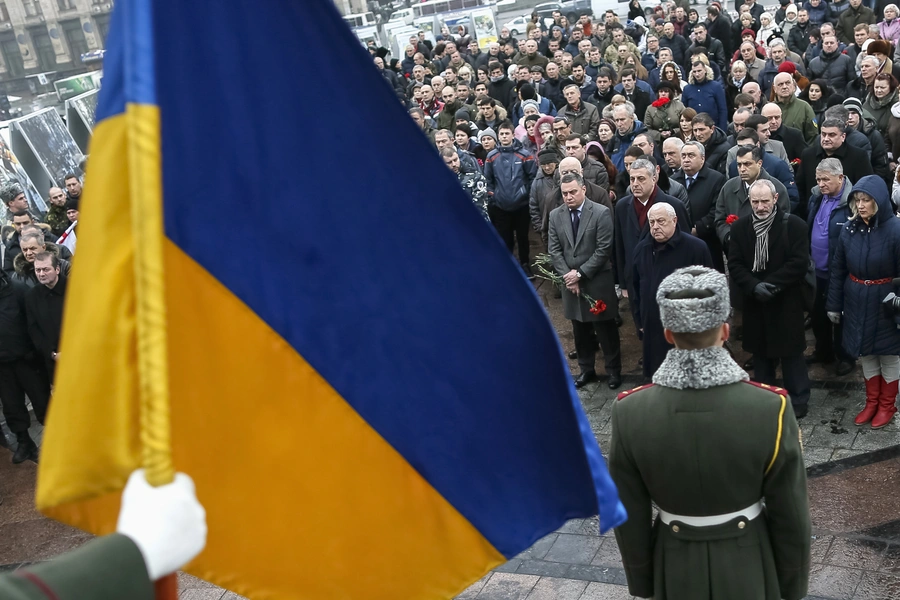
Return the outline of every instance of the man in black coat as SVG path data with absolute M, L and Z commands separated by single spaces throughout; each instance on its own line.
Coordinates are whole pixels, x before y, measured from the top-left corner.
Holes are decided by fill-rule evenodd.
M 0 271 L 0 401 L 9 428 L 16 437 L 18 444 L 12 460 L 17 464 L 27 460 L 37 461 L 38 451 L 28 432 L 31 422 L 25 399 L 26 392 L 39 422 L 43 424 L 50 396 L 50 384 L 43 362 L 39 358 L 29 337 L 24 302 L 26 287 L 13 281 L 6 272 Z
M 718 7 L 710 6 L 707 10 L 707 19 L 706 23 L 708 36 L 718 40 L 722 43 L 727 58 L 730 57 L 732 52 L 731 43 L 731 25 L 727 19 L 721 15 Z
M 46 364 L 51 383 L 53 381 L 58 354 L 67 279 L 61 272 L 59 258 L 48 252 L 41 252 L 35 256 L 34 271 L 40 284 L 30 289 L 26 295 L 25 302 L 29 336 Z
M 810 194 L 812 189 L 816 184 L 815 179 L 815 171 L 818 164 L 826 158 L 833 157 L 839 159 L 844 167 L 844 174 L 854 185 L 864 176 L 874 174 L 871 162 L 864 152 L 845 143 L 846 139 L 845 127 L 846 123 L 833 119 L 825 119 L 821 126 L 820 135 L 812 145 L 804 150 L 801 156 L 801 162 L 796 173 L 796 184 L 801 197 L 797 213 L 805 218 Z
M 673 346 L 666 341 L 655 295 L 662 280 L 679 268 L 699 265 L 712 267 L 712 260 L 707 247 L 700 239 L 679 230 L 675 208 L 666 202 L 657 202 L 647 211 L 650 234 L 639 242 L 634 251 L 632 282 L 634 294 L 630 299 L 632 314 L 643 345 L 643 375 L 649 380 Z
M 780 141 L 784 145 L 785 151 L 791 161 L 801 158 L 802 153 L 806 148 L 806 144 L 801 131 L 783 124 L 781 107 L 776 103 L 771 102 L 764 105 L 761 110 L 761 115 L 768 120 L 770 135 L 770 139 Z
M 636 86 L 637 75 L 634 69 L 626 68 L 620 72 L 620 82 L 623 86 L 622 95 L 634 105 L 634 110 L 635 114 L 639 120 L 643 120 L 647 110 L 652 101 L 650 95 Z
M 688 208 L 693 224 L 691 233 L 706 243 L 712 260 L 711 266 L 721 272 L 725 272 L 724 256 L 721 243 L 718 237 L 715 224 L 716 203 L 719 192 L 726 182 L 725 176 L 718 172 L 709 168 L 705 163 L 705 151 L 703 145 L 695 141 L 691 141 L 684 144 L 681 150 L 681 168 L 672 175 L 672 179 L 680 183 L 686 188 L 689 199 Z
M 629 171 L 632 194 L 623 197 L 615 204 L 615 252 L 617 281 L 626 297 L 632 293 L 633 260 L 635 248 L 640 241 L 649 235 L 650 228 L 647 217 L 650 207 L 657 202 L 666 202 L 675 208 L 678 227 L 684 232 L 690 232 L 691 226 L 690 216 L 681 201 L 662 192 L 657 186 L 658 176 L 658 167 L 652 158 L 645 156 L 634 161 Z
M 721 41 L 709 36 L 705 23 L 699 23 L 693 28 L 694 41 L 685 54 L 686 57 L 692 57 L 692 49 L 700 47 L 705 48 L 710 64 L 716 63 L 722 71 L 727 65 L 724 47 Z M 687 70 L 691 67 L 691 62 L 684 65 Z
M 728 265 L 733 282 L 743 299 L 743 348 L 753 354 L 754 380 L 769 385 L 775 385 L 777 363 L 781 362 L 785 385 L 797 419 L 805 416 L 810 393 L 810 385 L 806 363 L 803 355 L 806 345 L 804 322 L 804 280 L 809 264 L 809 242 L 807 225 L 800 217 L 783 214 L 778 208 L 775 187 L 770 181 L 759 179 L 750 186 L 749 193 L 752 213 L 737 220 L 732 226 Z

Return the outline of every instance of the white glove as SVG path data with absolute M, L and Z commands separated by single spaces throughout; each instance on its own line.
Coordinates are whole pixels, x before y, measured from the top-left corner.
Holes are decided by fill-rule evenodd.
M 173 483 L 155 488 L 147 482 L 142 468 L 132 473 L 123 492 L 117 527 L 117 532 L 130 538 L 138 547 L 144 559 L 151 582 L 175 572 L 196 557 L 206 545 L 207 529 L 205 510 L 196 498 L 194 483 L 190 477 L 182 473 L 177 473 Z
M 830 321 L 835 324 L 839 324 L 841 320 L 841 313 L 837 312 L 833 312 L 829 311 L 828 313 L 827 311 L 827 316 Z

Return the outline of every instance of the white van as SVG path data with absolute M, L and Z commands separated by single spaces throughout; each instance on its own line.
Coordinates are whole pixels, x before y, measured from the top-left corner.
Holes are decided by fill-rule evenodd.
M 373 26 L 377 24 L 375 16 L 372 12 L 366 12 L 364 13 L 355 13 L 344 15 L 343 19 L 350 28 Z
M 396 11 L 392 13 L 390 18 L 388 22 L 391 23 L 402 22 L 408 25 L 412 25 L 414 16 L 412 8 L 404 8 Z

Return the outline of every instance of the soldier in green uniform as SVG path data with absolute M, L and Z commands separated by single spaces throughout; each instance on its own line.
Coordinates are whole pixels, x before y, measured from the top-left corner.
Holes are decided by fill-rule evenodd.
M 675 346 L 653 377 L 653 384 L 620 394 L 612 412 L 612 439 L 609 460 L 611 473 L 630 519 L 615 531 L 631 594 L 658 600 L 799 600 L 807 594 L 811 537 L 805 471 L 799 432 L 786 390 L 753 383 L 722 346 L 729 336 L 729 293 L 725 275 L 705 267 L 690 267 L 675 271 L 660 284 L 657 297 L 666 339 Z M 654 523 L 652 516 L 652 504 L 660 509 Z
M 132 473 L 123 493 L 116 534 L 96 539 L 76 550 L 46 563 L 0 576 L 0 598 L 6 600 L 153 600 L 155 596 L 153 581 L 175 572 L 199 554 L 205 545 L 207 532 L 205 512 L 197 500 L 191 478 L 179 473 L 174 482 L 154 489 L 147 483 L 142 469 Z

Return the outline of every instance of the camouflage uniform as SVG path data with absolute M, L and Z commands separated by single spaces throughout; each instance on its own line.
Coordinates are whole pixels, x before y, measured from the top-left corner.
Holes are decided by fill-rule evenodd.
M 485 219 L 489 221 L 487 205 L 488 193 L 486 181 L 483 175 L 477 172 L 467 173 L 462 171 L 462 165 L 457 176 L 459 183 L 473 201 L 473 203 Z

